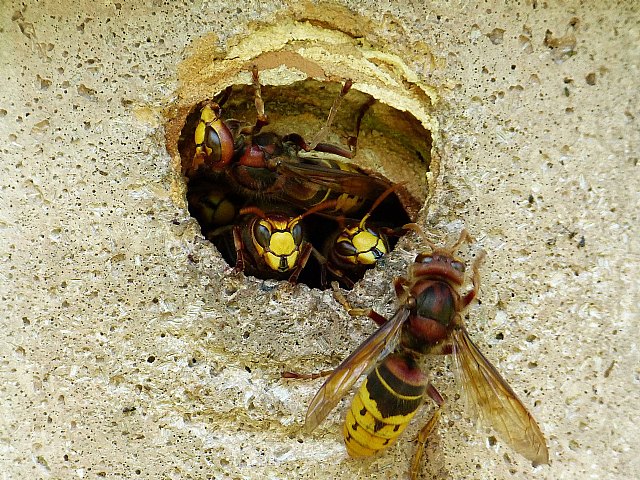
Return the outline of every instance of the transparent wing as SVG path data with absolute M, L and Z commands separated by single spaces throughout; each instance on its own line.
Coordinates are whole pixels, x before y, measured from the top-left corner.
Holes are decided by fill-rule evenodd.
M 371 200 L 375 199 L 390 187 L 391 183 L 381 178 L 358 172 L 338 169 L 319 164 L 307 163 L 297 163 L 282 162 L 276 170 L 280 174 L 299 179 L 300 181 L 308 182 L 342 193 L 354 195 Z
M 394 349 L 399 339 L 402 326 L 409 315 L 409 309 L 401 308 L 394 315 L 363 343 L 333 371 L 319 390 L 311 402 L 306 415 L 305 427 L 308 432 L 313 431 L 324 419 L 340 400 L 350 389 L 360 376 L 367 371 L 383 354 L 385 355 Z
M 472 341 L 466 329 L 463 327 L 454 331 L 453 336 L 454 355 L 456 366 L 456 372 L 469 406 L 486 425 L 491 427 L 516 451 L 533 462 L 534 466 L 548 463 L 549 459 L 545 438 L 535 420 L 522 403 L 511 388 L 494 367 L 483 355 Z

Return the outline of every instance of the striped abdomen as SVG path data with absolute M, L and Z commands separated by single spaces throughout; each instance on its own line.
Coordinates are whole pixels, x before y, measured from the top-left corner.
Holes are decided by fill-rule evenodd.
M 412 357 L 404 353 L 396 353 L 388 356 L 374 368 L 356 394 L 347 413 L 343 431 L 346 447 L 350 456 L 355 457 L 370 456 L 391 445 L 406 427 L 422 403 L 428 381 L 425 375 L 420 371 Z

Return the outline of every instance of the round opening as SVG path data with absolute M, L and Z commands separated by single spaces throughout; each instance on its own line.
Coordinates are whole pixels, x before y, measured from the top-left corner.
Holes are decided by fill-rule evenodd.
M 388 253 L 407 230 L 402 227 L 414 220 L 426 197 L 431 148 L 431 133 L 413 116 L 377 101 L 370 95 L 340 84 L 307 80 L 283 86 L 259 86 L 256 72 L 253 85 L 233 85 L 212 99 L 195 103 L 187 116 L 177 145 L 187 183 L 188 209 L 201 226 L 203 235 L 215 245 L 228 264 L 252 276 L 301 282 L 316 288 L 327 288 L 333 280 L 348 289 Z

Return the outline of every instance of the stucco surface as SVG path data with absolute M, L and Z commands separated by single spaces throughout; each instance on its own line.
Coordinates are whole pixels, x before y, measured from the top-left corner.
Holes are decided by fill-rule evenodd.
M 497 2 L 350 2 L 292 7 L 285 2 L 77 2 L 2 2 L 0 17 L 0 314 L 0 477 L 5 478 L 404 478 L 413 451 L 410 439 L 430 414 L 428 405 L 394 448 L 371 460 L 348 459 L 340 436 L 344 401 L 311 436 L 302 432 L 304 412 L 321 381 L 281 380 L 282 370 L 314 371 L 333 367 L 375 329 L 370 320 L 349 318 L 328 292 L 234 275 L 188 216 L 176 162 L 165 147 L 166 111 L 177 99 L 179 66 L 206 37 L 218 53 L 227 51 L 261 24 L 311 20 L 312 26 L 336 27 L 351 38 L 366 30 L 376 48 L 402 57 L 418 80 L 439 95 L 431 113 L 439 126 L 434 142 L 442 164 L 433 196 L 417 221 L 442 243 L 466 226 L 489 254 L 482 270 L 481 302 L 471 309 L 467 323 L 473 337 L 537 418 L 548 439 L 551 463 L 534 469 L 488 431 L 474 425 L 461 405 L 449 363 L 435 358 L 431 375 L 449 404 L 423 464 L 423 478 L 532 479 L 633 479 L 640 470 L 637 424 L 640 377 L 638 348 L 639 292 L 636 271 L 639 265 L 640 11 L 637 2 L 519 2 L 507 7 Z M 421 248 L 412 236 L 347 295 L 353 304 L 393 313 L 392 283 Z M 346 7 L 363 22 L 339 22 L 339 7 Z

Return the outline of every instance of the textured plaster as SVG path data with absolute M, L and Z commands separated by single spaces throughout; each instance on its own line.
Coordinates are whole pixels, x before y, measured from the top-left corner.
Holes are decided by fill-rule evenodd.
M 372 460 L 347 459 L 340 437 L 344 402 L 312 436 L 302 433 L 303 412 L 321 381 L 284 381 L 281 370 L 315 371 L 335 365 L 375 329 L 367 319 L 349 319 L 329 293 L 233 275 L 187 214 L 176 162 L 165 147 L 166 114 L 181 99 L 180 66 L 207 42 L 213 52 L 231 52 L 259 26 L 301 19 L 357 37 L 362 31 L 376 48 L 403 58 L 415 79 L 439 96 L 432 114 L 439 127 L 434 143 L 442 162 L 434 196 L 418 222 L 443 242 L 466 225 L 487 252 L 480 302 L 470 312 L 468 324 L 473 337 L 528 405 L 547 435 L 552 464 L 535 469 L 465 416 L 448 364 L 436 358 L 431 373 L 450 403 L 423 465 L 424 478 L 570 479 L 581 478 L 625 479 L 637 476 L 639 371 L 638 338 L 639 290 L 634 275 L 638 266 L 639 150 L 640 11 L 637 2 L 563 2 L 523 1 L 506 7 L 496 2 L 343 2 L 359 20 L 328 4 L 291 7 L 284 2 L 78 2 L 3 2 L 0 17 L 0 150 L 2 155 L 0 185 L 0 475 L 4 478 L 403 478 L 412 453 L 411 438 L 430 406 L 393 448 Z M 348 295 L 354 305 L 372 305 L 385 314 L 393 312 L 391 284 L 419 249 L 418 240 L 407 239 L 385 263 L 370 274 Z

